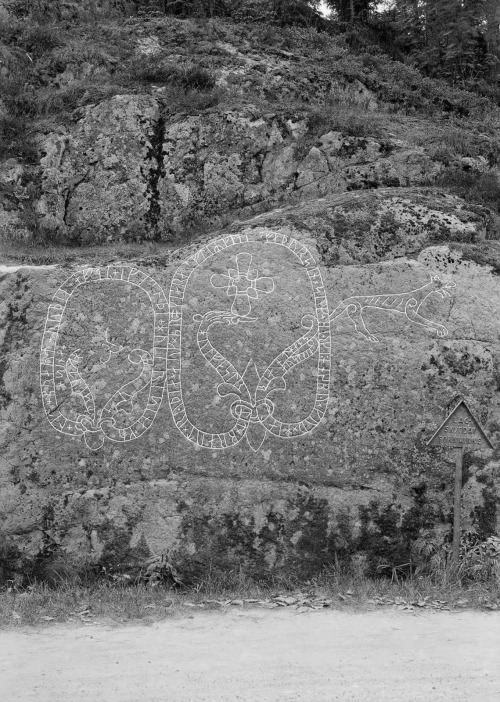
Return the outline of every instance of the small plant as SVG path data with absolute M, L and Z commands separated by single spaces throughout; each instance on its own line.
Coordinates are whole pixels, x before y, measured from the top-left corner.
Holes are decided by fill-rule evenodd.
M 147 560 L 146 565 L 146 569 L 143 578 L 150 586 L 156 586 L 160 584 L 183 586 L 184 582 L 181 576 L 166 554 L 154 555 Z
M 500 537 L 492 536 L 481 542 L 475 532 L 465 532 L 462 536 L 461 540 L 459 574 L 464 579 L 476 581 L 485 581 L 492 579 L 500 583 Z
M 445 585 L 452 583 L 485 583 L 490 582 L 500 586 L 500 537 L 492 536 L 481 542 L 478 536 L 474 531 L 462 532 L 458 566 L 452 562 L 452 546 L 448 542 L 440 546 L 434 542 L 420 538 L 414 544 L 414 551 L 419 564 L 415 571 L 416 575 L 430 575 L 435 581 Z

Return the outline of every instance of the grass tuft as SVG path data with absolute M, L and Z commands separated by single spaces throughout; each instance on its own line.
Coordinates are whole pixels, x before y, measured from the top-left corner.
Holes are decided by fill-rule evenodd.
M 277 606 L 272 603 L 283 596 L 290 596 L 298 601 L 325 602 L 332 608 L 365 611 L 375 605 L 415 608 L 440 609 L 453 609 L 466 607 L 470 609 L 500 609 L 500 582 L 471 582 L 465 586 L 456 575 L 437 580 L 426 576 L 417 576 L 403 580 L 373 579 L 351 572 L 330 568 L 314 579 L 304 582 L 285 576 L 278 576 L 265 584 L 254 581 L 240 571 L 235 570 L 224 573 L 208 571 L 204 580 L 189 588 L 177 588 L 133 582 L 125 585 L 101 581 L 85 584 L 65 582 L 56 587 L 43 583 L 35 583 L 23 591 L 11 586 L 0 591 L 0 628 L 22 625 L 41 626 L 67 622 L 84 623 L 122 623 L 133 620 L 148 623 L 179 615 L 188 607 L 211 608 L 236 604 L 254 606 Z
M 172 85 L 180 87 L 186 90 L 198 90 L 205 91 L 215 89 L 215 78 L 209 71 L 195 64 L 189 63 L 180 66 L 153 58 L 147 57 L 143 57 L 132 62 L 130 69 L 130 74 L 133 79 L 140 82 Z
M 384 126 L 388 116 L 382 112 L 368 111 L 358 103 L 347 100 L 341 97 L 337 98 L 331 97 L 321 106 L 310 111 L 308 118 L 308 126 L 311 133 L 318 136 L 331 130 L 340 132 L 348 136 L 361 137 L 384 138 Z

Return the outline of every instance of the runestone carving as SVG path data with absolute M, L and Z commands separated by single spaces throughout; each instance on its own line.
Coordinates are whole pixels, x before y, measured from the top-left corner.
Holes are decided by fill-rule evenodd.
M 198 446 L 213 449 L 224 449 L 237 444 L 245 437 L 254 452 L 259 449 L 268 434 L 282 438 L 298 437 L 307 434 L 317 427 L 326 412 L 329 394 L 331 347 L 328 302 L 320 271 L 315 260 L 306 247 L 294 238 L 275 233 L 267 233 L 254 239 L 248 234 L 232 235 L 213 241 L 185 260 L 174 274 L 169 294 L 170 312 L 169 337 L 167 361 L 167 392 L 175 425 L 189 441 Z M 247 380 L 250 363 L 246 369 L 238 369 L 232 360 L 215 347 L 210 338 L 214 325 L 254 324 L 258 319 L 252 316 L 252 300 L 258 300 L 260 295 L 270 295 L 275 288 L 275 280 L 268 276 L 260 276 L 257 269 L 252 269 L 252 255 L 245 250 L 235 256 L 236 267 L 228 269 L 227 275 L 213 274 L 210 285 L 224 290 L 231 299 L 231 310 L 213 310 L 193 316 L 197 325 L 197 342 L 199 350 L 207 362 L 221 378 L 216 390 L 220 397 L 234 396 L 230 411 L 234 421 L 228 430 L 215 433 L 205 431 L 195 425 L 188 416 L 183 398 L 182 381 L 182 341 L 183 307 L 186 288 L 190 279 L 203 263 L 226 249 L 259 241 L 264 248 L 283 247 L 293 254 L 296 262 L 305 272 L 310 284 L 315 309 L 302 318 L 302 335 L 279 352 L 259 375 L 256 387 L 249 386 Z M 290 422 L 279 420 L 276 415 L 274 393 L 286 390 L 287 378 L 297 366 L 313 356 L 317 358 L 316 386 L 313 405 L 309 412 L 298 421 Z
M 172 276 L 168 298 L 153 278 L 131 264 L 82 269 L 69 277 L 57 290 L 47 312 L 40 354 L 40 384 L 44 411 L 52 427 L 62 434 L 83 438 L 89 448 L 96 451 L 106 440 L 122 443 L 137 439 L 149 429 L 159 411 L 165 388 L 173 421 L 180 433 L 194 446 L 218 451 L 233 447 L 245 440 L 253 451 L 258 451 L 267 437 L 296 438 L 310 434 L 324 419 L 329 397 L 331 358 L 331 321 L 346 315 L 363 338 L 374 343 L 378 340 L 367 328 L 362 313 L 369 308 L 402 313 L 411 321 L 444 336 L 448 331 L 443 325 L 423 317 L 419 308 L 432 292 L 449 298 L 454 282 L 443 283 L 436 275 L 425 286 L 408 292 L 350 296 L 330 311 L 320 270 L 308 248 L 292 237 L 272 231 L 226 235 L 207 244 L 184 260 Z M 90 317 L 78 310 L 78 293 L 92 307 L 100 285 L 102 305 L 110 307 L 108 289 L 123 307 L 122 327 L 143 328 L 138 346 L 115 331 L 114 336 L 97 311 L 89 316 L 102 322 L 98 332 L 81 332 L 81 318 Z M 274 309 L 288 305 L 293 285 L 287 278 L 292 274 L 299 277 L 301 321 L 290 324 L 286 335 L 261 331 Z M 185 381 L 190 372 L 201 379 L 205 396 L 212 397 L 216 419 L 211 425 L 204 413 L 186 401 Z M 90 382 L 90 347 L 98 343 L 103 352 L 92 368 L 100 369 L 97 381 Z M 128 324 L 134 294 L 143 307 L 132 325 Z M 256 364 L 252 345 L 265 346 L 267 355 Z M 82 349 L 69 330 L 80 327 L 80 337 L 89 348 Z M 103 392 L 113 363 L 115 385 Z M 236 332 L 246 340 L 246 359 Z M 200 291 L 204 301 L 202 307 L 192 289 Z M 190 343 L 194 350 L 191 355 L 184 349 Z M 306 390 L 301 389 L 302 378 L 309 384 Z M 289 408 L 294 407 L 293 417 L 286 414 Z M 300 401 L 292 403 L 293 391 Z
M 166 375 L 165 362 L 167 350 L 168 302 L 162 289 L 150 276 L 134 267 L 125 265 L 99 268 L 87 268 L 72 275 L 58 288 L 48 309 L 42 341 L 40 357 L 40 382 L 43 406 L 50 424 L 59 432 L 75 437 L 83 437 L 89 448 L 94 450 L 102 446 L 106 438 L 115 442 L 126 442 L 140 437 L 151 425 L 160 407 L 164 391 Z M 65 322 L 65 315 L 68 305 L 76 291 L 83 286 L 89 289 L 104 282 L 116 284 L 128 284 L 143 291 L 149 300 L 153 312 L 154 326 L 152 349 L 133 348 L 128 355 L 128 361 L 139 369 L 138 375 L 121 386 L 99 410 L 96 404 L 96 398 L 81 372 L 82 355 L 79 348 L 68 355 L 60 339 Z M 104 364 L 114 355 L 119 353 L 124 347 L 110 342 L 107 329 L 104 340 L 107 352 Z M 68 411 L 70 397 L 79 399 L 82 412 Z M 144 407 L 137 412 L 134 406 L 137 398 L 141 393 L 147 397 Z M 70 395 L 66 392 L 69 384 Z

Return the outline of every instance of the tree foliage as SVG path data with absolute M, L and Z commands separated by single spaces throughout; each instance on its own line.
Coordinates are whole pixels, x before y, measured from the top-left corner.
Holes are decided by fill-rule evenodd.
M 327 6 L 331 8 L 340 22 L 348 23 L 361 22 L 367 22 L 371 14 L 375 9 L 377 5 L 376 0 L 327 0 Z
M 178 16 L 219 17 L 228 17 L 242 21 L 275 21 L 283 25 L 298 24 L 308 26 L 319 26 L 323 21 L 317 8 L 318 0 L 139 0 L 137 2 L 159 4 L 165 13 Z
M 386 18 L 392 27 L 395 39 L 395 48 L 414 62 L 429 75 L 446 78 L 456 85 L 469 86 L 476 81 L 486 81 L 497 83 L 500 64 L 500 0 L 394 0 L 390 10 L 386 12 Z

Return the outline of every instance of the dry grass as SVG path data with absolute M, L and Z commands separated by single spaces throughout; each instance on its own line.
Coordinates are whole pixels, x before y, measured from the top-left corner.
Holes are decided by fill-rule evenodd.
M 430 156 L 447 164 L 457 157 L 470 157 L 474 158 L 485 157 L 490 166 L 497 165 L 500 161 L 500 141 L 495 133 L 488 133 L 492 131 L 486 123 L 481 123 L 474 130 L 473 125 L 450 124 L 446 126 L 430 125 L 427 133 L 414 140 L 416 144 L 425 147 Z
M 45 626 L 57 623 L 125 623 L 131 621 L 149 623 L 180 615 L 195 608 L 208 609 L 232 606 L 267 607 L 279 606 L 278 598 L 290 597 L 290 604 L 296 606 L 325 607 L 363 611 L 382 606 L 404 609 L 413 608 L 451 610 L 459 608 L 480 609 L 500 609 L 500 581 L 485 583 L 470 582 L 467 586 L 451 573 L 443 579 L 420 576 L 404 580 L 372 579 L 331 569 L 315 579 L 300 583 L 293 579 L 278 578 L 264 585 L 253 581 L 240 572 L 210 574 L 194 588 L 170 588 L 160 585 L 153 587 L 140 583 L 126 585 L 100 581 L 86 585 L 63 583 L 58 587 L 50 587 L 45 584 L 35 584 L 20 592 L 12 587 L 0 591 L 0 627 L 26 626 Z
M 38 244 L 11 241 L 3 243 L 0 238 L 0 255 L 2 262 L 6 265 L 59 265 L 64 266 L 69 264 L 82 265 L 103 265 L 107 262 L 122 260 L 134 260 L 167 255 L 178 246 L 171 244 L 165 244 L 153 242 L 125 243 L 112 243 L 102 246 L 94 245 L 74 247 L 46 243 L 42 241 Z
M 320 108 L 312 110 L 308 118 L 308 126 L 314 134 L 323 134 L 331 130 L 340 132 L 348 136 L 361 137 L 383 138 L 387 130 L 387 122 L 389 115 L 382 111 L 367 110 L 365 105 L 340 97 L 330 97 Z

